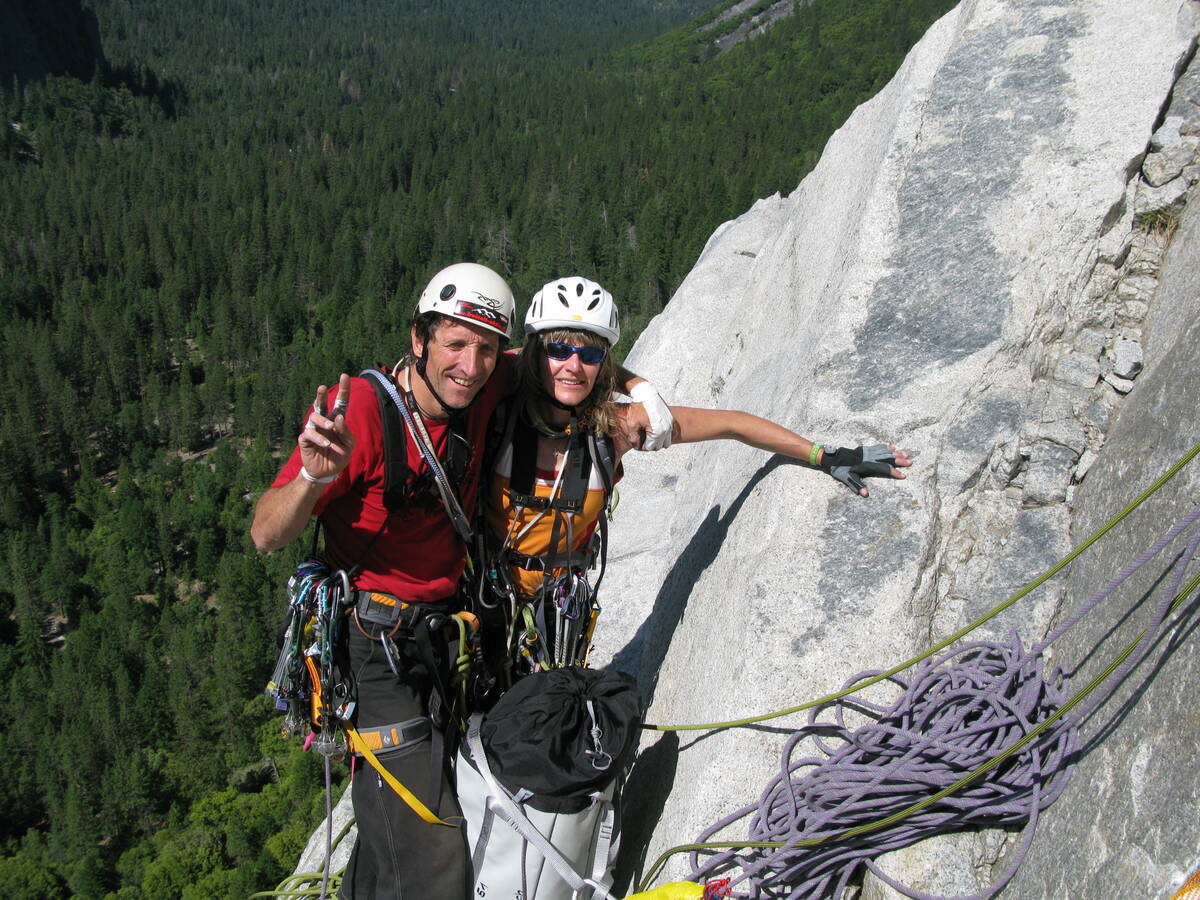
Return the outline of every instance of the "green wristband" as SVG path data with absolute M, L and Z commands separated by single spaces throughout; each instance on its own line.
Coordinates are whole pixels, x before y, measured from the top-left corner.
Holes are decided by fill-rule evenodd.
M 812 443 L 809 458 L 809 462 L 811 466 L 815 467 L 819 466 L 817 461 L 818 455 L 823 451 L 823 446 L 816 443 Z

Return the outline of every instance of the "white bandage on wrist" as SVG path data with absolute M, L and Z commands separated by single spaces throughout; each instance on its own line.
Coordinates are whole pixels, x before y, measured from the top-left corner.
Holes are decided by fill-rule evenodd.
M 302 465 L 300 471 L 300 475 L 308 482 L 316 484 L 326 484 L 330 483 L 336 479 L 337 473 L 331 474 L 327 476 L 320 477 L 314 476 Z
M 670 447 L 672 440 L 672 431 L 674 420 L 669 408 L 652 383 L 648 381 L 641 381 L 630 390 L 630 395 L 633 400 L 643 405 L 650 424 L 650 428 L 640 449 L 651 451 Z

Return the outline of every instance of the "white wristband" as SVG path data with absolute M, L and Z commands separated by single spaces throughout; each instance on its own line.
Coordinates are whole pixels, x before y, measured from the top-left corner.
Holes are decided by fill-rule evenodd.
M 336 479 L 338 472 L 327 476 L 320 477 L 312 476 L 302 464 L 300 471 L 300 475 L 308 482 L 316 484 L 326 484 L 330 483 Z
M 654 385 L 647 381 L 641 381 L 630 390 L 630 397 L 643 405 L 650 423 L 650 427 L 641 450 L 659 450 L 670 446 L 672 441 L 672 430 L 674 419 L 666 402 L 662 399 Z

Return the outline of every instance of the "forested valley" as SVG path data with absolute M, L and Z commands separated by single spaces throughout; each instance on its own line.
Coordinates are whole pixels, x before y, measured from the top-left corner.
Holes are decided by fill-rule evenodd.
M 280 880 L 323 815 L 321 761 L 279 737 L 279 720 L 263 688 L 275 659 L 286 577 L 306 544 L 269 556 L 254 552 L 246 532 L 256 496 L 271 480 L 319 383 L 401 355 L 419 287 L 441 266 L 464 259 L 488 263 L 509 278 L 522 306 L 545 280 L 578 272 L 611 289 L 623 312 L 622 352 L 669 299 L 715 227 L 766 195 L 794 189 L 845 116 L 887 82 L 910 47 L 953 0 L 811 0 L 763 34 L 721 53 L 712 41 L 710 0 L 437 0 L 89 0 L 61 0 L 62 16 L 94 15 L 102 51 L 87 76 L 70 67 L 26 80 L 11 70 L 0 87 L 0 676 L 3 691 L 0 892 L 5 898 L 240 898 Z M 751 16 L 771 5 L 741 3 L 738 15 Z

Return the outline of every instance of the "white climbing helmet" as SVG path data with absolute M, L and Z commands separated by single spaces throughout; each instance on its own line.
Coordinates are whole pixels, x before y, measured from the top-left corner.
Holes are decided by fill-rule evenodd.
M 530 334 L 561 328 L 592 332 L 606 339 L 612 346 L 618 342 L 620 335 L 618 312 L 611 294 L 596 282 L 579 276 L 572 276 L 548 282 L 534 296 L 527 311 L 525 322 L 525 333 Z
M 511 324 L 515 314 L 515 301 L 511 290 L 502 277 L 488 267 L 475 263 L 458 263 L 445 268 L 438 272 L 421 293 L 417 307 L 417 313 L 436 312 L 451 318 L 481 326 L 506 338 L 511 338 Z

